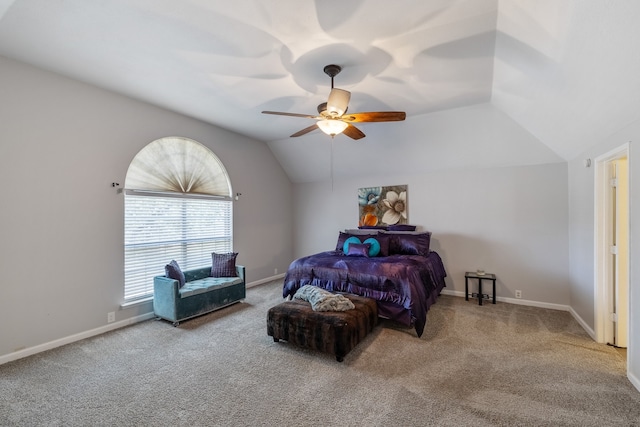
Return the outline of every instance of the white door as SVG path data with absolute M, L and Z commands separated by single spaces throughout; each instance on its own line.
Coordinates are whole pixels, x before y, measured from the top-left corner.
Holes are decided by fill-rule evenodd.
M 612 344 L 618 347 L 627 347 L 628 323 L 628 220 L 628 165 L 627 158 L 622 158 L 613 161 L 611 165 L 613 174 L 612 187 L 612 207 L 613 211 L 612 220 L 612 254 L 613 258 L 612 262 L 611 299 L 612 304 L 613 336 Z
M 629 289 L 629 178 L 629 145 L 626 144 L 596 159 L 595 182 L 595 277 L 595 316 L 594 329 L 596 341 L 626 348 L 628 343 Z

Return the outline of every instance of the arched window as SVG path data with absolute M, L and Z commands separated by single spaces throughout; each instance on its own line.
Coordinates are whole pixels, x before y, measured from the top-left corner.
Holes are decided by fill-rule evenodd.
M 183 270 L 210 265 L 212 252 L 232 252 L 232 193 L 228 174 L 219 159 L 208 148 L 193 140 L 179 137 L 165 137 L 152 142 L 142 149 L 133 159 L 127 172 L 125 183 L 125 218 L 124 255 L 125 278 L 124 295 L 125 303 L 153 296 L 153 277 L 164 274 L 164 266 L 172 260 L 176 260 Z

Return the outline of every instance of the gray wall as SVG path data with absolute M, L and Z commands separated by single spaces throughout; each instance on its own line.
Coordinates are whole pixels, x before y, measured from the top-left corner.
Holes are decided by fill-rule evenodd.
M 583 167 L 583 160 L 587 158 L 595 159 L 630 142 L 629 153 L 630 205 L 630 238 L 629 242 L 630 250 L 629 302 L 631 308 L 629 312 L 629 338 L 627 355 L 628 359 L 628 373 L 635 386 L 640 389 L 640 328 L 640 286 L 637 279 L 640 275 L 640 267 L 637 249 L 640 244 L 640 228 L 636 223 L 640 213 L 637 203 L 640 198 L 640 156 L 635 152 L 640 136 L 640 122 L 635 122 L 616 133 L 576 158 L 569 163 L 569 176 L 570 272 L 569 281 L 571 305 L 574 311 L 593 329 L 595 308 L 595 268 L 594 264 L 595 220 L 595 186 L 594 167 L 588 168 Z
M 151 303 L 120 311 L 123 295 L 123 196 L 110 186 L 112 182 L 123 183 L 130 162 L 138 151 L 151 141 L 164 136 L 184 136 L 203 143 L 219 157 L 229 173 L 234 192 L 243 193 L 234 206 L 234 249 L 239 252 L 238 262 L 246 266 L 249 283 L 273 276 L 275 267 L 284 272 L 292 257 L 292 214 L 291 183 L 265 144 L 168 111 L 10 60 L 0 56 L 0 147 L 2 194 L 0 249 L 3 281 L 0 309 L 0 357 L 66 339 L 105 326 L 108 312 L 116 312 L 116 323 L 151 312 Z
M 334 248 L 339 230 L 358 227 L 357 189 L 361 187 L 408 184 L 409 222 L 432 232 L 432 248 L 441 255 L 448 273 L 447 290 L 464 292 L 464 272 L 482 268 L 497 275 L 497 292 L 500 297 L 513 298 L 515 290 L 521 290 L 523 300 L 562 305 L 569 305 L 568 276 L 568 237 L 567 166 L 564 162 L 531 166 L 438 171 L 417 175 L 397 175 L 333 181 L 333 190 L 330 183 L 316 184 L 295 184 L 294 189 L 296 257 Z

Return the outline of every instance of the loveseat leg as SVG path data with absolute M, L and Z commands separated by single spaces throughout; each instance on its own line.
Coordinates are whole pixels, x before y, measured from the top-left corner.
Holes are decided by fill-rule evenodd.
M 181 323 L 178 321 L 174 322 L 171 324 L 175 327 L 176 327 Z

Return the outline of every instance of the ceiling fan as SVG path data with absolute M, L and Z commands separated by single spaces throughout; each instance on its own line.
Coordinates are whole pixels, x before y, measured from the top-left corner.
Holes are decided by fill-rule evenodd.
M 326 103 L 322 103 L 317 107 L 318 115 L 312 115 L 293 113 L 270 111 L 262 111 L 263 114 L 268 114 L 317 119 L 316 123 L 297 132 L 291 135 L 291 137 L 298 137 L 306 134 L 319 128 L 325 133 L 333 137 L 338 134 L 342 133 L 355 140 L 365 137 L 365 134 L 352 124 L 360 122 L 376 122 L 401 121 L 406 118 L 406 113 L 398 111 L 376 112 L 347 113 L 348 105 L 350 98 L 350 92 L 340 89 L 334 87 L 334 77 L 343 69 L 337 65 L 331 64 L 324 67 L 324 71 L 331 79 L 331 91 L 328 99 Z

